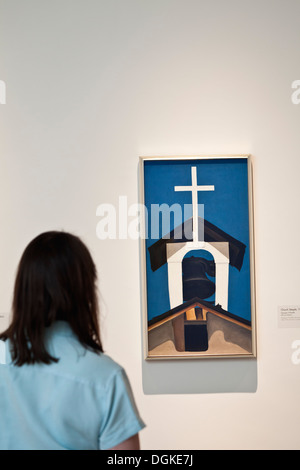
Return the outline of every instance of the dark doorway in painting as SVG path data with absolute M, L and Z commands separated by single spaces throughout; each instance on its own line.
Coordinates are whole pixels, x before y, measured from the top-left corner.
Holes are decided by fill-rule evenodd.
M 190 321 L 185 323 L 184 329 L 185 339 L 185 350 L 190 352 L 195 351 L 206 351 L 208 348 L 208 343 L 207 322 L 205 321 Z

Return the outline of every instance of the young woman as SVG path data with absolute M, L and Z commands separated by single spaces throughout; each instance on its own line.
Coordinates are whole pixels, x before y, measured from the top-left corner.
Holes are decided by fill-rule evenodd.
M 88 250 L 79 238 L 69 233 L 53 231 L 40 234 L 27 246 L 20 260 L 15 283 L 12 308 L 12 321 L 7 330 L 0 335 L 0 449 L 7 450 L 52 450 L 61 449 L 82 450 L 101 449 L 128 450 L 139 449 L 139 431 L 145 426 L 137 410 L 128 380 L 124 369 L 103 352 L 98 325 L 97 275 L 95 265 Z

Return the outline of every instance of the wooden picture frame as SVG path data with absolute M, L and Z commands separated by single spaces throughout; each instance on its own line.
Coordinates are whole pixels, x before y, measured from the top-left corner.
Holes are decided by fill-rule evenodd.
M 144 359 L 151 360 L 256 357 L 256 341 L 253 212 L 252 187 L 252 167 L 250 155 L 140 157 L 140 202 L 143 208 L 141 216 L 141 257 Z

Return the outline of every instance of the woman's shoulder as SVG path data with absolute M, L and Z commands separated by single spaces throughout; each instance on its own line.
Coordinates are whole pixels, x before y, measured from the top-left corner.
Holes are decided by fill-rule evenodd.
M 112 379 L 124 374 L 125 372 L 123 366 L 115 360 L 108 354 L 103 352 L 98 352 L 88 349 L 83 349 L 82 355 L 79 353 L 76 357 L 74 366 L 74 370 L 76 370 L 76 373 L 96 384 L 108 384 Z
M 122 373 L 124 369 L 119 363 L 114 360 L 111 356 L 106 353 L 99 353 L 92 351 L 87 351 L 86 355 L 87 357 L 87 361 L 93 369 L 98 371 L 103 376 L 107 378 L 112 377 L 119 373 Z
M 84 346 L 79 342 L 77 337 L 70 330 L 65 327 L 59 331 L 59 334 L 51 335 L 49 344 L 48 342 L 49 349 L 53 356 L 59 358 L 59 362 L 51 364 L 50 369 L 48 365 L 44 368 L 53 373 L 66 374 L 70 379 L 72 375 L 74 379 L 96 383 L 106 383 L 113 377 L 123 372 L 123 367 L 108 354 L 103 352 L 99 352 Z

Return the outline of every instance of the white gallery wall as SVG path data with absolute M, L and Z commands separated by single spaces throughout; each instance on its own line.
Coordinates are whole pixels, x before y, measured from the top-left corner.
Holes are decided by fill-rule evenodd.
M 6 103 L 0 105 L 0 329 L 4 329 L 8 322 L 15 272 L 22 251 L 33 237 L 44 230 L 63 229 L 79 235 L 90 249 L 98 267 L 101 296 L 101 326 L 105 350 L 127 370 L 140 412 L 148 427 L 140 435 L 142 449 L 299 449 L 300 351 L 299 328 L 282 328 L 278 323 L 278 307 L 287 305 L 300 306 L 300 184 L 300 94 L 291 86 L 300 76 L 300 0 L 0 0 L 0 80 L 6 84 Z M 173 363 L 170 369 L 164 364 L 164 376 L 170 372 L 174 390 L 163 390 L 159 383 L 159 365 L 148 367 L 142 357 L 139 241 L 128 238 L 100 240 L 97 236 L 97 207 L 104 203 L 114 204 L 118 215 L 119 197 L 126 196 L 128 207 L 138 201 L 138 156 L 203 154 L 251 154 L 253 159 L 257 330 L 258 356 L 251 371 L 253 386 L 242 386 L 250 378 L 241 374 L 241 363 L 223 362 L 217 366 L 207 361 Z M 179 381 L 184 367 L 198 379 L 194 389 L 187 377 L 186 387 L 176 388 L 177 370 Z M 215 384 L 204 385 L 209 380 L 210 368 L 219 374 Z M 231 375 L 224 373 L 227 389 L 221 387 L 220 373 L 228 368 Z M 238 370 L 239 384 L 230 384 L 234 379 L 234 366 Z

